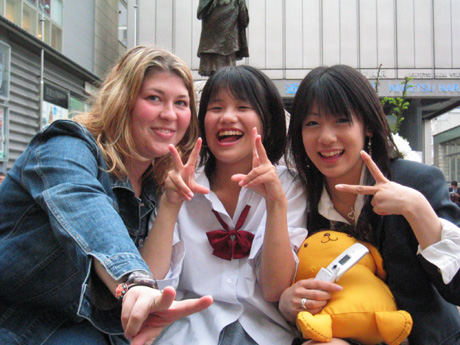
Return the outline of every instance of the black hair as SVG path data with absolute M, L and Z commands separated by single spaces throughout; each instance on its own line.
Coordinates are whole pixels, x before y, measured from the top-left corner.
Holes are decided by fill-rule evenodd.
M 312 70 L 302 81 L 294 98 L 288 135 L 288 141 L 290 148 L 291 159 L 305 187 L 308 196 L 309 210 L 308 226 L 312 231 L 315 226 L 326 226 L 319 221 L 318 206 L 324 182 L 324 176 L 314 165 L 307 156 L 303 143 L 302 134 L 302 128 L 304 120 L 314 106 L 319 113 L 328 116 L 345 117 L 351 121 L 354 114 L 358 120 L 363 122 L 365 131 L 371 133 L 371 145 L 372 157 L 384 175 L 389 176 L 390 172 L 390 159 L 401 156 L 392 139 L 389 126 L 380 101 L 374 89 L 367 79 L 358 71 L 350 66 L 342 65 L 337 65 L 330 67 L 318 67 Z M 366 138 L 363 149 L 367 150 L 369 138 Z
M 276 87 L 270 79 L 261 71 L 253 67 L 245 65 L 223 67 L 213 74 L 207 81 L 204 87 L 201 95 L 198 118 L 200 133 L 203 140 L 203 147 L 201 153 L 201 164 L 205 166 L 206 176 L 210 177 L 215 167 L 215 158 L 207 146 L 204 124 L 208 104 L 218 97 L 219 93 L 223 90 L 227 90 L 235 98 L 249 102 L 259 116 L 263 125 L 262 141 L 269 159 L 273 163 L 278 162 L 285 152 L 286 142 L 286 123 L 284 107 L 281 97 Z

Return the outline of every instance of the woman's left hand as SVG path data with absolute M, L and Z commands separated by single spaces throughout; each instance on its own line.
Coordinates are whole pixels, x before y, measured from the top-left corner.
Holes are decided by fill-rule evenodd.
M 361 151 L 361 157 L 374 178 L 376 182 L 374 186 L 337 184 L 336 189 L 343 192 L 347 192 L 357 194 L 365 194 L 374 195 L 371 202 L 374 213 L 381 215 L 388 215 L 393 214 L 400 215 L 404 215 L 418 203 L 423 202 L 424 196 L 416 190 L 388 180 L 383 174 L 373 160 L 365 151 Z
M 369 194 L 374 195 L 371 202 L 374 212 L 383 216 L 392 214 L 404 216 L 410 225 L 418 241 L 421 248 L 423 249 L 441 240 L 442 226 L 440 220 L 428 201 L 422 193 L 417 190 L 388 180 L 366 152 L 362 151 L 360 155 L 377 183 L 373 186 L 351 185 L 340 184 L 336 186 L 336 190 L 358 194 Z
M 236 174 L 232 176 L 232 181 L 238 182 L 240 187 L 251 188 L 266 199 L 267 202 L 285 200 L 285 195 L 274 165 L 270 161 L 263 146 L 261 136 L 257 133 L 257 129 L 253 127 L 252 134 L 252 152 L 253 156 L 252 169 L 247 175 L 243 174 Z

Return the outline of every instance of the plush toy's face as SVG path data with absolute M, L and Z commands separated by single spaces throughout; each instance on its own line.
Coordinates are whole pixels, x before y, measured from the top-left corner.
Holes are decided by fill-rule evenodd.
M 301 263 L 297 272 L 296 281 L 309 278 L 314 278 L 316 274 L 322 267 L 326 267 L 341 253 L 346 249 L 358 241 L 352 237 L 344 233 L 330 230 L 324 230 L 316 233 L 306 239 L 302 245 L 298 252 L 298 256 Z M 358 263 L 367 266 L 371 271 L 375 272 L 375 264 L 372 256 L 368 254 Z

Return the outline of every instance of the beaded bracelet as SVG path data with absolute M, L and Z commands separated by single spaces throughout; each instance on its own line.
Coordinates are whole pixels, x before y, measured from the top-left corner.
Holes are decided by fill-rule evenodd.
M 128 290 L 128 285 L 125 283 L 123 283 L 118 285 L 115 291 L 115 296 L 116 298 L 121 300 L 124 296 Z
M 156 280 L 149 274 L 143 273 L 145 272 L 133 271 L 128 277 L 125 283 L 122 283 L 117 286 L 115 293 L 115 297 L 121 300 L 124 296 L 129 290 L 131 288 L 137 286 L 146 286 L 154 289 L 158 289 L 158 285 Z

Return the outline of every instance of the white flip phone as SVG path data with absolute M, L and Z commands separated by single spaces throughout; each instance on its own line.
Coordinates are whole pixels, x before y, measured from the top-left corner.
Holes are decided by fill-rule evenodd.
M 328 268 L 322 268 L 317 274 L 315 278 L 317 280 L 332 282 L 338 281 L 342 275 L 346 272 L 358 262 L 369 252 L 367 248 L 363 245 L 359 243 L 355 243 L 343 252 L 332 261 L 333 262 L 326 267 Z

